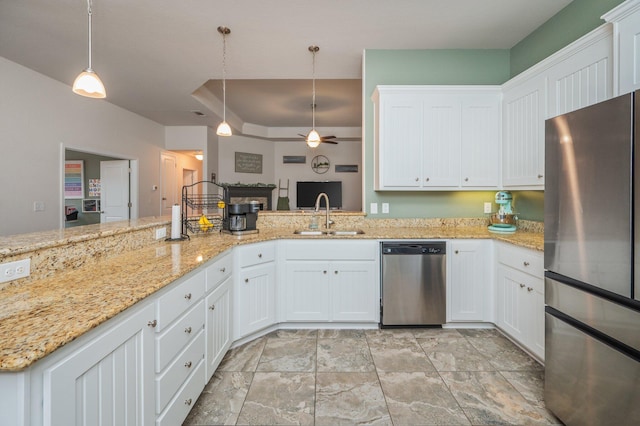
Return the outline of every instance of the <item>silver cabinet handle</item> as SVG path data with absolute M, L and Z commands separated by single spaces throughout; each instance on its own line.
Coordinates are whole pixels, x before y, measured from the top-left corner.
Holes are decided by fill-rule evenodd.
M 415 178 L 415 181 L 418 182 L 419 180 L 419 178 Z
M 323 270 L 323 274 L 327 274 L 327 271 L 325 270 Z
M 185 333 L 190 334 L 192 331 L 192 327 L 188 327 L 184 329 Z
M 523 263 L 525 267 L 527 267 L 531 264 L 529 262 L 525 261 Z
M 335 269 L 334 274 L 338 274 L 338 270 L 336 270 Z
M 150 327 L 155 328 L 157 325 L 157 320 L 153 319 L 155 320 L 149 321 L 147 325 Z
M 247 278 L 243 281 L 246 283 L 250 282 L 249 281 L 249 279 Z
M 428 177 L 424 180 L 428 182 L 430 179 L 429 177 Z
M 262 258 L 262 253 L 259 253 L 258 256 L 258 258 Z
M 533 290 L 533 288 L 529 287 L 527 287 L 527 291 L 530 292 L 534 291 Z
M 220 269 L 220 272 L 224 273 L 226 270 L 226 268 L 224 267 Z
M 459 254 L 459 250 L 455 250 L 454 252 L 455 254 Z
M 541 174 L 539 174 L 537 175 L 538 179 L 544 178 L 543 177 L 543 175 Z
M 192 296 L 192 294 L 190 293 L 186 294 L 185 294 L 184 298 L 187 300 L 190 300 Z
M 524 288 L 526 286 L 523 284 L 519 284 L 520 286 L 520 288 Z
M 188 361 L 183 365 L 187 368 L 191 368 L 192 364 L 192 362 L 190 361 Z
M 466 181 L 464 182 L 468 182 L 469 180 L 469 179 L 467 176 L 464 180 Z
M 185 405 L 186 405 L 190 406 L 192 403 L 192 399 L 190 398 L 186 400 L 185 401 Z
M 211 310 L 215 310 L 215 304 L 214 304 L 210 306 L 209 309 Z

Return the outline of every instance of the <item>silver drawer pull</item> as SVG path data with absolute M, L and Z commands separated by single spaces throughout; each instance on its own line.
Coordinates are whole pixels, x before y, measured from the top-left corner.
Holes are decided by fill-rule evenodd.
M 192 295 L 193 294 L 189 293 L 184 296 L 184 297 L 186 300 L 190 300 L 192 296 Z
M 430 178 L 426 177 L 428 178 L 424 179 L 428 182 L 429 180 L 430 182 Z
M 247 278 L 243 281 L 246 283 L 250 282 L 249 281 L 249 279 Z
M 531 264 L 529 262 L 525 261 L 523 263 L 525 267 L 527 267 Z
M 526 286 L 523 284 L 519 284 L 520 286 L 520 288 L 524 288 Z
M 531 287 L 527 287 L 527 291 L 530 292 L 534 291 L 533 290 L 533 288 Z
M 468 182 L 469 180 L 469 179 L 467 176 L 464 180 L 466 181 L 464 182 Z
M 455 254 L 459 254 L 459 250 L 455 250 L 454 252 Z
M 334 274 L 338 274 L 338 271 L 336 270 L 335 269 Z
M 211 310 L 215 310 L 215 304 L 214 304 L 210 306 L 209 309 Z
M 323 274 L 327 274 L 327 271 L 325 270 L 323 270 Z
M 190 398 L 186 400 L 185 401 L 185 405 L 186 405 L 190 406 L 192 403 L 192 399 Z
M 155 320 L 149 321 L 147 325 L 150 327 L 155 328 L 157 325 L 157 320 L 153 319 Z
M 419 178 L 415 178 L 415 181 L 418 182 L 419 180 Z
M 224 267 L 220 269 L 220 272 L 224 273 L 226 270 L 226 268 Z
M 539 179 L 543 177 L 543 175 L 542 174 L 538 174 L 537 176 Z
M 258 256 L 258 258 L 262 258 L 262 253 L 259 253 Z
M 187 368 L 191 368 L 192 364 L 192 362 L 190 361 L 188 361 L 183 365 Z
M 192 328 L 190 327 L 185 328 L 185 333 L 190 334 L 192 330 Z

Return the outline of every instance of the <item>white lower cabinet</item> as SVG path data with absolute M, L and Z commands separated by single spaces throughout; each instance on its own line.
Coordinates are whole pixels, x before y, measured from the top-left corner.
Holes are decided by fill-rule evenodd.
M 42 408 L 42 421 L 37 421 L 37 413 L 32 413 L 31 422 L 35 424 L 64 425 L 95 425 L 102 424 L 125 425 L 152 425 L 155 418 L 153 394 L 154 361 L 153 356 L 153 330 L 146 324 L 154 318 L 154 305 L 149 304 L 133 315 L 109 328 L 94 339 L 78 348 L 70 354 L 46 369 L 42 374 L 43 381 Z
M 543 262 L 541 253 L 509 245 L 498 243 L 497 250 L 497 317 L 496 322 L 497 326 L 540 359 L 544 361 L 544 297 Z
M 233 340 L 237 340 L 271 325 L 275 324 L 275 242 L 263 242 L 234 248 L 234 256 L 233 323 Z
M 291 321 L 321 322 L 325 321 L 348 322 L 379 322 L 379 287 L 377 255 L 378 245 L 377 241 L 286 241 L 283 242 L 285 254 L 285 276 L 282 296 L 284 300 L 284 320 Z
M 493 242 L 489 240 L 450 240 L 448 249 L 449 269 L 448 317 L 447 321 L 456 322 L 493 322 L 493 282 L 492 275 L 493 255 Z
M 210 379 L 232 343 L 232 325 L 231 321 L 232 299 L 232 278 L 229 277 L 205 298 L 206 318 L 206 381 Z

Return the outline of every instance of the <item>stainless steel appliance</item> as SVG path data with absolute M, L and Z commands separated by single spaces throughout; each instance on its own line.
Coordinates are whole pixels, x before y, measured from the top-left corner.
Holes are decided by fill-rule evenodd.
M 236 204 L 227 204 L 228 216 L 228 222 L 226 227 L 224 230 L 225 232 L 237 235 L 256 233 L 258 232 L 256 225 L 257 223 L 257 217 L 260 206 L 257 202 L 250 202 L 252 203 Z
M 640 128 L 640 93 L 636 92 L 550 119 L 546 121 L 545 249 L 545 405 L 567 425 L 640 425 L 640 221 Z
M 381 326 L 440 325 L 446 323 L 446 242 L 383 242 L 381 246 L 382 254 L 381 275 L 382 279 L 381 316 Z

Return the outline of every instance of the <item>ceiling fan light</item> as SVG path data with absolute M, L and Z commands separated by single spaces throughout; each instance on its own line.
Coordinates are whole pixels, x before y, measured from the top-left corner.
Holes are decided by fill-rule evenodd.
M 216 132 L 217 135 L 222 136 L 232 136 L 232 132 L 230 126 L 225 120 L 218 125 Z
M 321 139 L 319 133 L 314 129 L 312 129 L 307 136 L 306 141 L 307 145 L 311 148 L 314 148 L 318 147 L 321 142 Z
M 92 98 L 106 98 L 106 91 L 104 85 L 96 73 L 91 69 L 87 68 L 76 77 L 72 88 L 73 92 L 79 95 Z

